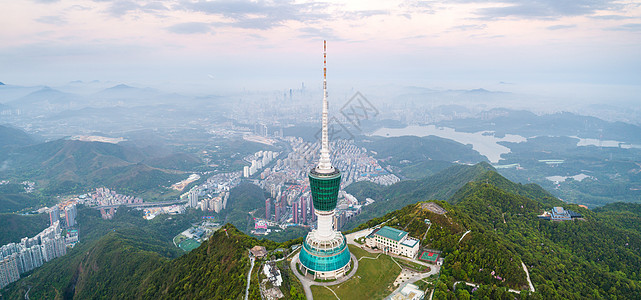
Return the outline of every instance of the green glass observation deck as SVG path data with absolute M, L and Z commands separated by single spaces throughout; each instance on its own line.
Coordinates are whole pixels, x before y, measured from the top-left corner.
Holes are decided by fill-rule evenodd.
M 309 178 L 314 207 L 316 210 L 328 212 L 336 209 L 338 193 L 340 188 L 341 174 L 339 170 L 335 168 L 333 172 L 329 173 L 319 173 L 313 168 L 309 173 Z
M 319 249 L 314 247 L 305 241 L 299 256 L 300 262 L 309 270 L 315 272 L 323 272 L 334 271 L 345 267 L 350 262 L 351 256 L 344 237 L 342 242 L 338 247 L 326 249 Z

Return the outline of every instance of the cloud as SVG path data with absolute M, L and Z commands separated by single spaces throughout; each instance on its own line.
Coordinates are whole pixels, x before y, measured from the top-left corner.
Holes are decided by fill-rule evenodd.
M 211 25 L 207 23 L 197 22 L 189 22 L 185 23 L 181 23 L 170 26 L 165 29 L 170 32 L 180 34 L 187 34 L 206 33 L 211 32 Z
M 486 19 L 493 19 L 510 17 L 514 17 L 538 19 L 555 19 L 565 16 L 570 16 L 591 15 L 598 11 L 606 10 L 614 10 L 622 7 L 622 4 L 618 4 L 615 0 L 539 0 L 535 1 L 527 0 L 503 0 L 497 2 L 508 5 L 500 7 L 488 7 L 479 9 L 475 12 Z M 466 2 L 487 3 L 487 1 L 468 1 L 464 0 L 460 2 Z
M 627 23 L 629 24 L 624 24 L 619 26 L 608 28 L 608 30 L 617 31 L 631 31 L 635 32 L 637 31 L 641 31 L 641 23 Z
M 297 37 L 302 38 L 307 38 L 316 39 L 318 38 L 323 39 L 327 39 L 335 41 L 340 41 L 344 40 L 336 35 L 334 30 L 330 28 L 305 27 L 298 30 L 302 33 Z
M 631 19 L 632 17 L 625 16 L 619 15 L 598 15 L 596 16 L 590 16 L 590 18 L 600 20 L 620 20 Z
M 469 25 L 460 25 L 451 27 L 450 30 L 458 30 L 462 31 L 475 30 L 482 30 L 486 28 L 488 26 L 485 24 L 477 24 L 473 25 L 471 24 Z
M 402 3 L 398 5 L 402 9 L 407 10 L 408 13 L 426 13 L 431 14 L 435 12 L 434 2 L 432 1 L 411 0 L 407 0 Z
M 58 2 L 60 0 L 33 0 L 34 2 L 41 3 L 45 3 L 45 4 Z
M 249 1 L 245 0 L 237 1 L 232 0 L 212 1 L 207 1 L 199 0 L 194 2 L 186 1 L 180 5 L 185 10 L 220 16 L 224 17 L 230 21 L 216 23 L 216 25 L 244 28 L 260 29 L 264 30 L 283 25 L 286 21 L 297 21 L 302 22 L 317 21 L 323 19 L 329 19 L 330 15 L 324 12 L 329 5 L 325 3 L 296 3 L 292 1 L 276 1 L 276 2 L 260 0 L 256 1 Z
M 168 9 L 163 3 L 156 1 L 145 2 L 141 1 L 121 0 L 112 1 L 106 0 L 94 0 L 94 2 L 110 2 L 110 5 L 106 11 L 109 15 L 116 17 L 121 17 L 132 12 L 137 11 L 148 13 L 153 13 L 168 10 Z
M 578 27 L 575 25 L 552 25 L 554 26 L 545 27 L 549 30 L 557 30 L 573 28 Z
M 358 20 L 371 17 L 373 16 L 382 15 L 389 15 L 390 13 L 389 11 L 383 10 L 362 10 L 358 11 L 348 11 L 343 14 L 343 18 L 348 19 L 358 19 Z
M 46 24 L 55 25 L 63 25 L 67 23 L 67 22 L 63 17 L 59 16 L 43 16 L 36 19 L 35 20 L 35 21 Z

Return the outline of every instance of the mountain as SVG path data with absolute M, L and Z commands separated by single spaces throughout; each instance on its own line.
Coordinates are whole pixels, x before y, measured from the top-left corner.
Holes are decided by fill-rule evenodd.
M 495 136 L 501 136 L 505 134 L 517 134 L 525 137 L 542 136 L 577 136 L 583 138 L 604 139 L 632 143 L 641 143 L 641 126 L 620 122 L 609 122 L 595 117 L 579 115 L 567 112 L 541 115 L 537 115 L 527 111 L 521 111 L 498 108 L 483 112 L 477 117 L 444 121 L 440 121 L 437 125 L 454 128 L 458 131 L 470 132 L 487 131 L 495 131 Z
M 412 204 L 362 224 L 356 230 L 387 221 L 388 225 L 408 231 L 411 236 L 426 238 L 421 242 L 428 248 L 442 250 L 445 261 L 438 281 L 435 285 L 434 299 L 466 299 L 465 295 L 480 299 L 487 297 L 491 299 L 513 299 L 515 294 L 508 296 L 507 288 L 522 290 L 520 299 L 609 299 L 614 296 L 620 299 L 635 299 L 641 292 L 641 278 L 636 269 L 641 262 L 641 232 L 637 225 L 641 204 L 622 204 L 610 205 L 595 212 L 550 199 L 542 200 L 550 195 L 533 187 L 524 187 L 509 182 L 493 171 L 488 171 L 480 180 L 468 182 L 447 201 L 431 201 L 443 207 L 447 212 L 443 216 L 426 209 L 423 202 Z M 550 204 L 563 206 L 581 213 L 585 220 L 554 222 L 537 218 Z M 521 261 L 526 265 L 536 292 L 526 292 L 528 285 Z M 483 285 L 477 289 L 460 285 L 454 286 L 459 280 Z M 428 226 L 423 219 L 432 220 L 431 230 L 427 231 Z
M 110 106 L 116 104 L 119 106 L 124 106 L 128 107 L 140 105 L 153 105 L 163 103 L 167 103 L 166 99 L 172 97 L 157 90 L 150 88 L 140 88 L 134 87 L 124 84 L 119 84 L 108 88 L 104 89 L 92 95 L 96 102 L 101 104 L 101 106 Z M 184 96 L 173 95 L 173 98 L 182 99 Z
M 383 138 L 381 137 L 369 137 L 358 142 L 358 145 L 374 152 L 376 158 L 384 161 L 384 163 L 396 166 L 428 160 L 435 160 L 452 162 L 457 161 L 468 163 L 475 163 L 483 161 L 487 161 L 487 159 L 469 146 L 447 139 L 434 136 L 419 137 L 415 136 L 402 136 L 398 137 Z
M 359 200 L 363 201 L 367 198 L 373 198 L 375 202 L 363 208 L 362 213 L 350 219 L 346 225 L 346 229 L 351 229 L 368 220 L 398 209 L 410 204 L 431 199 L 448 200 L 455 202 L 460 201 L 456 198 L 452 198 L 462 187 L 470 181 L 491 180 L 502 187 L 519 193 L 535 195 L 537 199 L 555 204 L 554 197 L 536 185 L 523 185 L 513 183 L 497 174 L 492 166 L 484 162 L 472 166 L 466 165 L 455 165 L 445 169 L 431 176 L 416 180 L 406 180 L 383 188 L 379 186 L 372 188 L 375 184 L 363 181 L 354 183 L 348 186 L 345 191 L 356 196 Z
M 8 154 L 7 167 L 0 173 L 23 180 L 39 180 L 39 186 L 44 187 L 46 193 L 56 194 L 77 191 L 96 186 L 108 186 L 124 192 L 141 192 L 166 186 L 184 179 L 183 173 L 200 164 L 200 159 L 190 154 L 169 154 L 169 156 L 156 156 L 150 155 L 151 150 L 100 142 L 89 142 L 74 140 L 57 140 L 15 149 Z
M 33 237 L 49 225 L 49 218 L 47 214 L 28 215 L 6 214 L 0 214 L 0 245 L 4 245 L 13 242 L 19 242 L 22 237 Z
M 90 230 L 90 235 L 82 238 L 82 242 L 69 251 L 67 255 L 52 261 L 35 271 L 28 277 L 11 285 L 6 292 L 7 299 L 24 298 L 24 294 L 30 287 L 29 296 L 36 299 L 62 298 L 67 299 L 96 299 L 101 298 L 124 299 L 242 299 L 245 294 L 246 281 L 250 263 L 246 250 L 256 245 L 264 245 L 273 250 L 278 244 L 268 241 L 261 241 L 248 237 L 231 225 L 224 226 L 198 248 L 178 258 L 175 252 L 179 249 L 174 247 L 169 236 L 162 235 L 156 228 L 159 224 L 150 224 L 133 211 L 118 211 L 113 221 L 98 220 L 89 210 L 81 210 L 80 232 Z M 250 292 L 251 299 L 260 299 L 257 285 L 252 285 Z M 190 224 L 182 224 L 169 227 L 175 230 Z M 172 217 L 164 217 L 160 224 L 171 221 Z M 176 217 L 187 220 L 182 214 Z M 252 282 L 257 283 L 257 278 L 253 278 Z M 93 226 L 86 223 L 93 222 Z
M 38 90 L 43 88 L 42 86 L 28 87 L 10 85 L 4 84 L 6 85 L 0 85 L 0 103 L 6 104 L 11 101 L 18 99 Z
M 0 148 L 9 147 L 24 146 L 32 144 L 35 142 L 31 136 L 25 132 L 19 129 L 7 126 L 0 125 Z M 0 154 L 0 158 L 2 157 Z
M 75 94 L 67 93 L 48 87 L 44 87 L 29 94 L 7 103 L 10 106 L 21 109 L 25 114 L 35 114 L 57 112 L 70 109 L 74 109 L 83 106 L 85 101 L 81 96 Z

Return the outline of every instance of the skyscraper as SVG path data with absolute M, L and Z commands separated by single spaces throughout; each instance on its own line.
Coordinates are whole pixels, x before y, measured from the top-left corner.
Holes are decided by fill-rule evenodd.
M 307 212 L 306 210 L 307 206 L 306 204 L 308 200 L 307 197 L 303 196 L 300 201 L 301 211 L 301 222 L 302 224 L 306 224 L 306 218 Z
M 313 274 L 314 278 L 328 279 L 341 277 L 345 275 L 350 266 L 351 258 L 345 237 L 340 232 L 333 230 L 333 223 L 342 173 L 331 164 L 328 135 L 328 109 L 326 75 L 326 42 L 324 41 L 324 72 L 323 86 L 324 90 L 322 112 L 322 135 L 320 157 L 318 165 L 310 170 L 308 175 L 314 208 L 314 212 L 317 217 L 317 228 L 308 234 L 303 244 L 299 257 L 303 272 Z
M 299 207 L 299 202 L 294 202 L 292 205 L 292 211 L 293 223 L 298 224 L 299 222 L 299 215 L 298 211 Z
M 271 199 L 269 198 L 267 198 L 265 202 L 265 219 L 268 220 L 270 219 L 271 215 L 271 210 L 270 212 L 271 206 Z
M 56 221 L 59 221 L 60 215 L 60 211 L 58 205 L 54 205 L 54 206 L 50 208 L 49 212 L 50 220 L 50 226 L 53 226 Z
M 190 190 L 188 194 L 188 206 L 194 208 L 196 208 L 198 204 L 198 193 L 199 193 L 198 189 L 194 188 Z
M 68 229 L 69 228 L 75 226 L 76 224 L 75 217 L 76 219 L 76 205 L 74 204 L 69 204 L 71 205 L 67 205 L 64 209 L 65 217 L 65 223 Z

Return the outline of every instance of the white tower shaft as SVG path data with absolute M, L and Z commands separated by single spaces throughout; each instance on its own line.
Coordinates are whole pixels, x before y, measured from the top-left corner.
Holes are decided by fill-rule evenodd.
M 334 169 L 331 163 L 328 136 L 328 109 L 327 90 L 326 69 L 327 71 L 326 62 L 326 41 L 324 41 L 324 49 L 323 86 L 323 96 L 322 119 L 322 135 L 321 142 L 322 144 L 319 163 L 316 169 L 319 173 L 331 173 Z

